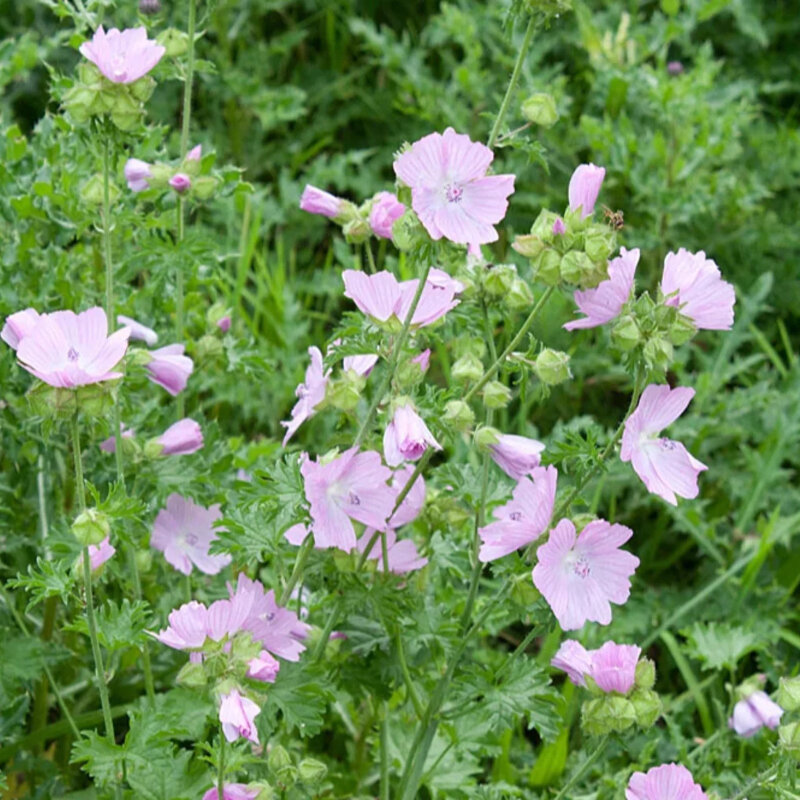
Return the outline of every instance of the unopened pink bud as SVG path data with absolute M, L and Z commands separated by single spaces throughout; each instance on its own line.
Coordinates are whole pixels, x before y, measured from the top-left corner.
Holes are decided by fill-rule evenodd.
M 182 194 L 191 188 L 191 178 L 184 173 L 177 173 L 169 180 L 169 184 L 177 193 Z

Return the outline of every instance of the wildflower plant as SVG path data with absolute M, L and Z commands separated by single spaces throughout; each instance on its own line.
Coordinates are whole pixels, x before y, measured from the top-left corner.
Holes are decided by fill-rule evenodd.
M 42 667 L 17 700 L 0 680 L 9 707 L 6 788 L 65 796 L 180 798 L 369 797 L 388 799 L 535 796 L 684 800 L 734 796 L 794 781 L 800 691 L 785 659 L 736 686 L 745 661 L 766 656 L 762 639 L 745 627 L 705 621 L 697 608 L 742 570 L 741 592 L 753 591 L 770 542 L 792 526 L 769 518 L 758 544 L 732 563 L 700 520 L 721 498 L 724 439 L 709 408 L 713 380 L 737 341 L 736 314 L 752 326 L 754 299 L 738 295 L 703 241 L 656 254 L 599 207 L 617 180 L 613 167 L 572 159 L 567 174 L 553 174 L 555 208 L 531 208 L 539 187 L 514 152 L 538 153 L 536 131 L 558 127 L 560 106 L 551 95 L 526 86 L 534 36 L 548 36 L 571 6 L 568 2 L 511 2 L 507 26 L 515 45 L 508 84 L 475 106 L 493 113 L 449 120 L 395 141 L 377 171 L 340 189 L 312 174 L 295 185 L 299 225 L 331 235 L 335 267 L 309 279 L 325 310 L 301 307 L 296 288 L 271 275 L 280 312 L 297 311 L 297 325 L 280 327 L 247 267 L 257 250 L 248 226 L 275 199 L 218 160 L 192 116 L 196 71 L 213 72 L 195 53 L 222 10 L 187 0 L 182 30 L 165 28 L 158 2 L 140 4 L 148 27 L 106 28 L 107 3 L 64 4 L 80 62 L 55 79 L 58 108 L 47 115 L 52 141 L 83 152 L 80 180 L 62 179 L 91 223 L 75 224 L 60 272 L 72 277 L 15 297 L 2 326 L 10 398 L 2 410 L 31 440 L 20 452 L 20 479 L 35 479 L 13 497 L 35 492 L 40 530 L 37 558 L 3 574 L 3 624 L 15 629 L 11 655 Z M 663 553 L 650 540 L 667 518 L 678 532 L 677 560 L 695 543 L 717 569 L 691 597 L 647 584 Z M 627 409 L 606 429 L 581 408 L 581 388 L 609 377 Z M 53 741 L 64 773 L 44 778 L 17 755 Z M 156 95 L 156 83 L 180 85 L 179 129 L 153 121 L 169 95 Z M 245 220 L 233 256 L 207 233 L 236 221 Z M 768 768 L 754 772 L 745 747 L 771 753 Z M 682 695 L 664 674 L 671 663 L 687 687 Z M 268 348 L 260 338 L 259 317 L 276 329 Z M 714 680 L 717 725 L 703 691 Z M 709 372 L 699 368 L 713 347 L 719 354 Z M 781 627 L 782 640 L 796 648 L 798 637 Z M 465 21 L 448 5 L 453 30 Z M 692 663 L 713 674 L 699 683 Z M 23 685 L 11 666 L 7 686 Z M 643 264 L 663 263 L 658 279 Z

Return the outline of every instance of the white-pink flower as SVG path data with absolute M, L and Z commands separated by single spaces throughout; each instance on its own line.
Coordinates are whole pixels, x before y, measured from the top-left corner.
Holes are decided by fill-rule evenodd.
M 378 360 L 378 355 L 374 354 L 364 354 L 360 355 L 349 356 L 344 358 L 342 367 L 345 372 L 350 371 L 361 377 L 367 377 L 374 367 Z
M 210 554 L 209 549 L 212 542 L 219 538 L 214 529 L 214 522 L 223 517 L 218 503 L 207 509 L 180 495 L 173 493 L 167 498 L 166 507 L 159 512 L 155 520 L 150 544 L 156 549 L 164 553 L 166 560 L 176 569 L 186 575 L 191 574 L 193 565 L 206 574 L 215 575 L 231 562 L 231 556 L 227 554 Z
M 692 775 L 684 766 L 672 763 L 662 765 L 651 769 L 646 773 L 634 772 L 631 777 L 626 792 L 626 800 L 708 800 L 707 796 L 700 786 L 695 783 Z
M 110 453 L 115 453 L 116 449 L 116 437 L 114 434 L 100 443 L 99 447 L 103 452 Z M 123 423 L 120 426 L 120 434 L 121 438 L 133 438 L 135 431 L 129 428 Z
M 606 169 L 590 163 L 579 165 L 572 174 L 568 189 L 569 209 L 576 212 L 580 207 L 582 220 L 589 217 L 593 212 L 596 201 L 605 176 Z
M 17 356 L 22 367 L 53 387 L 72 388 L 122 377 L 122 372 L 113 371 L 125 355 L 128 346 L 129 330 L 124 328 L 108 336 L 107 318 L 103 308 L 95 307 L 77 314 L 71 311 L 61 311 L 41 315 L 35 325 L 29 328 L 17 348 Z
M 223 787 L 223 797 L 220 798 L 217 787 L 215 786 L 207 791 L 203 796 L 202 800 L 257 800 L 260 793 L 260 788 L 250 789 L 246 784 L 232 783 L 225 783 Z
M 162 448 L 160 456 L 190 454 L 195 452 L 203 447 L 203 436 L 201 427 L 196 421 L 189 418 L 184 418 L 173 424 L 155 440 Z
M 630 577 L 639 565 L 638 557 L 619 549 L 634 533 L 625 526 L 601 520 L 592 521 L 577 536 L 575 527 L 569 519 L 562 519 L 551 532 L 548 541 L 537 549 L 538 562 L 532 571 L 533 583 L 547 601 L 563 630 L 578 630 L 587 620 L 606 625 L 612 621 L 611 603 L 624 604 L 630 595 Z
M 152 165 L 139 159 L 131 158 L 126 161 L 124 168 L 124 176 L 130 190 L 135 193 L 146 191 L 149 187 L 149 181 L 152 177 Z
M 307 212 L 324 216 L 328 218 L 334 219 L 344 212 L 348 202 L 327 192 L 311 185 L 307 184 L 304 189 L 300 201 L 300 208 Z
M 177 396 L 184 389 L 193 370 L 193 360 L 184 354 L 185 348 L 183 344 L 171 344 L 150 352 L 150 361 L 145 365 L 150 380 L 161 386 L 173 396 Z
M 667 385 L 650 384 L 644 391 L 636 409 L 625 423 L 620 456 L 622 461 L 631 462 L 635 471 L 650 492 L 656 494 L 674 506 L 677 502 L 676 496 L 692 499 L 699 493 L 697 475 L 708 468 L 688 453 L 683 444 L 660 436 L 661 430 L 676 420 L 684 411 L 695 394 L 693 389 L 684 387 L 672 389 Z
M 735 292 L 733 286 L 722 279 L 720 270 L 714 261 L 707 258 L 703 250 L 693 254 L 682 247 L 677 253 L 669 252 L 665 259 L 661 285 L 661 290 L 666 299 L 666 304 L 677 307 L 681 314 L 691 319 L 698 329 L 719 330 L 729 330 L 733 324 L 734 316 Z
M 748 738 L 754 735 L 763 727 L 774 729 L 778 727 L 784 710 L 776 703 L 762 690 L 755 690 L 746 697 L 738 701 L 734 707 L 733 713 L 728 722 L 729 727 L 735 730 L 740 736 Z
M 161 60 L 166 48 L 147 38 L 147 30 L 143 27 L 120 31 L 114 27 L 106 33 L 101 25 L 91 40 L 83 43 L 80 48 L 81 54 L 96 65 L 102 74 L 109 80 L 115 83 L 127 84 L 135 82 L 149 72 Z
M 318 406 L 324 401 L 330 372 L 323 369 L 323 358 L 320 349 L 312 345 L 308 350 L 310 357 L 310 364 L 306 371 L 304 383 L 297 386 L 295 393 L 298 400 L 291 412 L 291 420 L 280 422 L 287 429 L 282 443 L 284 447 L 303 422 L 313 416 Z
M 275 681 L 280 668 L 280 663 L 266 650 L 262 650 L 258 657 L 251 659 L 248 663 L 247 677 L 259 681 L 271 683 Z
M 232 742 L 241 737 L 249 740 L 256 744 L 259 742 L 255 719 L 261 711 L 260 706 L 234 689 L 229 694 L 221 696 L 221 702 L 219 712 L 219 719 L 222 725 L 223 733 L 228 741 Z
M 174 649 L 196 651 L 202 648 L 208 636 L 209 620 L 207 607 L 202 603 L 195 601 L 191 601 L 170 612 L 168 619 L 168 627 L 156 634 L 155 638 L 164 644 Z
M 553 667 L 564 671 L 575 686 L 586 687 L 585 677 L 590 673 L 592 664 L 591 653 L 575 640 L 565 640 L 560 646 L 550 663 Z
M 489 449 L 493 460 L 509 477 L 518 480 L 527 475 L 540 464 L 540 454 L 545 448 L 544 444 L 531 438 L 510 434 L 498 434 L 496 443 L 490 445 Z
M 474 142 L 465 134 L 458 134 L 450 127 L 443 134 L 432 133 L 417 141 L 393 163 L 398 178 L 412 189 L 412 206 L 432 239 L 446 238 L 455 243 L 478 244 L 496 241 L 498 236 L 494 226 L 504 218 L 508 205 L 508 197 L 514 190 L 515 175 L 486 175 L 494 156 L 492 151 L 483 144 Z
M 636 668 L 642 651 L 638 646 L 617 644 L 611 641 L 604 643 L 600 649 L 588 651 L 575 640 L 566 640 L 551 661 L 551 665 L 566 672 L 573 684 L 586 687 L 586 676 L 591 677 L 599 689 L 605 692 L 612 692 L 627 695 L 634 686 Z
M 88 545 L 88 549 L 91 569 L 93 571 L 99 570 L 101 566 L 113 557 L 117 550 L 110 543 L 109 537 L 105 537 L 98 545 Z
M 534 541 L 546 530 L 550 523 L 556 493 L 557 471 L 554 466 L 534 468 L 529 475 L 523 475 L 519 480 L 513 492 L 513 498 L 510 502 L 494 511 L 496 521 L 478 530 L 482 543 L 479 553 L 479 561 L 486 562 L 496 560 Z
M 442 449 L 422 419 L 409 403 L 398 406 L 389 425 L 387 425 L 383 439 L 384 455 L 386 462 L 389 466 L 398 466 L 405 460 L 416 461 L 423 455 L 428 446 L 438 450 Z
M 16 312 L 7 317 L 0 336 L 12 349 L 17 350 L 20 342 L 35 326 L 38 322 L 40 318 L 39 312 L 32 308 L 28 308 L 21 311 Z
M 395 574 L 403 574 L 422 568 L 428 563 L 428 559 L 419 555 L 414 541 L 410 539 L 398 540 L 394 530 L 390 529 L 385 532 L 388 563 L 389 571 Z M 366 558 L 377 561 L 378 570 L 384 570 L 383 548 L 380 536 L 379 535 Z M 364 553 L 375 532 L 375 528 L 367 528 L 357 542 L 357 548 L 360 553 Z
M 591 328 L 604 324 L 617 317 L 628 300 L 634 285 L 634 276 L 640 255 L 639 249 L 628 250 L 622 246 L 619 256 L 608 263 L 608 279 L 601 282 L 596 288 L 574 292 L 574 299 L 579 309 L 585 317 L 566 323 L 563 327 L 568 330 Z
M 134 319 L 121 314 L 117 316 L 117 323 L 130 329 L 130 340 L 135 340 L 144 341 L 148 346 L 152 346 L 156 344 L 158 340 L 158 336 L 155 331 Z
M 387 239 L 392 239 L 392 227 L 394 222 L 405 213 L 405 207 L 393 193 L 382 191 L 375 196 L 369 215 L 369 225 L 375 235 Z

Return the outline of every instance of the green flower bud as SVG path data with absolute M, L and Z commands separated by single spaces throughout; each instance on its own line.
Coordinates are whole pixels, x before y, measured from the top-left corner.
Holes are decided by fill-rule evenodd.
M 141 104 L 128 93 L 119 91 L 115 94 L 113 103 L 110 109 L 112 122 L 122 131 L 127 131 L 131 130 L 140 122 L 142 115 L 142 111 Z
M 132 97 L 140 103 L 146 103 L 151 97 L 156 85 L 155 81 L 150 75 L 146 75 L 127 86 Z
M 209 327 L 215 331 L 218 327 L 218 323 L 223 319 L 231 316 L 230 308 L 220 302 L 216 302 L 210 307 L 206 313 L 206 320 Z
M 486 272 L 484 280 L 484 287 L 488 295 L 495 297 L 504 297 L 510 290 L 515 280 L 517 280 L 517 274 L 515 266 L 510 264 L 497 264 Z
M 563 352 L 545 348 L 537 357 L 534 368 L 534 371 L 540 381 L 548 385 L 557 385 L 567 380 L 572 377 L 569 365 L 569 355 Z
M 488 381 L 482 390 L 482 394 L 486 407 L 492 409 L 504 408 L 509 403 L 512 398 L 512 392 L 507 386 L 498 381 Z
M 206 334 L 199 339 L 195 344 L 194 355 L 197 361 L 202 362 L 214 359 L 222 354 L 224 351 L 223 345 L 217 337 Z
M 554 99 L 549 93 L 535 93 L 526 99 L 523 103 L 521 109 L 522 114 L 525 119 L 530 122 L 546 128 L 550 128 L 556 123 L 559 118 Z
M 519 311 L 527 309 L 531 307 L 534 299 L 531 291 L 527 284 L 522 279 L 518 279 L 513 282 L 508 293 L 504 296 L 503 301 L 510 311 Z
M 135 558 L 139 572 L 142 574 L 148 573 L 151 569 L 153 560 L 152 553 L 148 550 L 137 550 L 135 553 Z
M 562 275 L 562 257 L 557 251 L 551 248 L 547 248 L 541 252 L 537 258 L 533 260 L 532 264 L 533 274 L 535 279 L 549 286 L 555 286 L 560 282 Z
M 530 233 L 539 237 L 546 242 L 551 242 L 554 238 L 553 228 L 559 216 L 553 212 L 546 209 L 542 209 L 533 224 Z
M 161 188 L 166 186 L 173 173 L 173 169 L 169 166 L 159 163 L 155 163 L 150 166 L 151 177 L 147 180 L 150 188 Z
M 404 184 L 398 184 L 396 194 L 398 201 L 408 208 L 412 208 L 412 192 L 410 187 Z M 407 143 L 405 147 L 401 148 L 401 152 L 404 152 L 411 148 Z
M 622 732 L 631 727 L 636 721 L 636 713 L 632 702 L 624 697 L 612 695 L 605 695 L 584 702 L 582 706 L 582 715 L 581 724 L 584 731 L 590 735 L 602 735 L 614 732 Z
M 635 685 L 639 688 L 649 690 L 654 686 L 655 680 L 655 665 L 649 658 L 642 658 L 637 664 L 635 670 Z
M 326 391 L 326 396 L 325 400 L 326 404 L 345 412 L 352 412 L 357 408 L 365 382 L 364 379 L 356 375 L 351 376 L 345 375 L 341 379 L 329 381 Z
M 785 710 L 790 712 L 800 710 L 800 676 L 789 678 L 782 677 L 779 682 L 779 687 L 777 697 L 777 703 Z
M 593 262 L 600 262 L 605 266 L 612 253 L 615 242 L 615 238 L 613 234 L 607 230 L 601 230 L 595 229 L 589 231 L 586 236 L 584 242 L 585 252 Z
M 669 341 L 659 336 L 652 336 L 645 344 L 643 352 L 646 364 L 650 369 L 667 369 L 671 364 L 674 354 L 673 346 Z
M 451 370 L 451 375 L 454 380 L 459 381 L 470 382 L 479 380 L 483 374 L 483 366 L 481 360 L 471 352 L 467 352 L 455 361 Z
M 782 726 L 778 730 L 778 737 L 781 748 L 791 755 L 795 760 L 800 761 L 800 722 L 792 722 Z
M 347 200 L 341 199 L 339 205 L 339 212 L 336 217 L 333 218 L 334 222 L 342 226 L 346 226 L 350 222 L 361 219 L 361 216 L 356 205 Z
M 560 274 L 564 282 L 581 285 L 595 273 L 595 265 L 589 256 L 584 252 L 574 250 L 564 255 L 560 263 Z
M 208 175 L 196 177 L 192 182 L 191 191 L 192 196 L 203 201 L 210 199 L 216 190 L 218 185 L 218 181 L 214 176 Z
M 111 526 L 107 515 L 95 508 L 91 508 L 84 511 L 75 519 L 71 526 L 72 532 L 78 542 L 84 546 L 100 544 L 110 533 Z
M 274 800 L 275 796 L 274 789 L 267 783 L 263 781 L 248 784 L 248 789 L 253 790 L 259 790 L 255 800 Z
M 468 432 L 472 427 L 475 419 L 474 414 L 469 405 L 463 401 L 458 400 L 448 401 L 445 407 L 445 412 L 443 418 L 445 424 L 454 427 L 457 431 Z
M 360 218 L 356 218 L 348 221 L 343 227 L 343 231 L 346 241 L 351 244 L 360 244 L 366 241 L 371 236 L 371 229 L 367 220 Z
M 164 447 L 158 440 L 158 438 L 152 438 L 146 442 L 144 448 L 144 457 L 150 460 L 154 460 L 161 457 Z
M 538 235 L 531 234 L 517 235 L 512 243 L 512 248 L 519 253 L 527 258 L 534 259 L 544 250 L 547 245 Z
M 646 729 L 652 726 L 660 716 L 662 712 L 662 705 L 658 694 L 650 689 L 636 689 L 628 698 L 633 707 L 635 712 L 637 725 L 642 729 Z
M 268 766 L 271 771 L 276 773 L 284 768 L 293 764 L 291 757 L 287 750 L 282 745 L 274 745 L 269 750 L 267 760 Z
M 482 450 L 487 450 L 499 442 L 500 432 L 495 428 L 488 426 L 481 426 L 473 435 L 473 439 L 477 447 Z
M 614 324 L 611 331 L 612 342 L 622 351 L 629 351 L 635 348 L 641 341 L 641 333 L 636 319 L 633 315 L 629 314 L 618 319 Z
M 581 531 L 590 523 L 596 520 L 597 518 L 594 514 L 587 512 L 581 513 L 572 514 L 570 517 L 577 531 Z
M 104 417 L 112 407 L 115 401 L 116 389 L 120 382 L 120 379 L 79 387 L 77 391 L 68 389 L 56 391 L 67 393 L 74 396 L 67 403 L 72 408 L 76 402 L 84 416 Z
M 324 763 L 315 759 L 309 758 L 301 760 L 298 766 L 299 779 L 303 784 L 313 787 L 321 783 L 327 775 L 328 769 Z
M 64 96 L 63 101 L 63 105 L 75 122 L 82 124 L 86 122 L 92 115 L 96 107 L 97 95 L 97 90 L 82 84 L 75 84 Z
M 183 666 L 176 677 L 177 684 L 191 688 L 201 688 L 207 685 L 208 680 L 203 663 L 195 663 L 190 661 Z
M 412 359 L 406 359 L 401 364 L 396 371 L 395 378 L 396 382 L 401 389 L 406 390 L 418 384 L 422 379 L 425 373 L 420 363 Z
M 427 240 L 427 234 L 417 216 L 410 208 L 410 200 L 406 203 L 408 210 L 392 224 L 392 240 L 396 247 L 401 251 L 409 251 L 417 248 Z
M 696 334 L 697 329 L 693 321 L 688 317 L 681 314 L 677 314 L 676 318 L 669 328 L 669 337 L 671 342 L 674 346 L 678 346 L 690 340 Z
M 187 33 L 174 28 L 168 28 L 160 33 L 156 39 L 157 43 L 165 48 L 165 56 L 173 58 L 183 55 L 188 51 L 189 43 L 189 38 Z
M 82 201 L 88 204 L 101 206 L 104 202 L 104 179 L 103 175 L 99 173 L 95 173 L 83 186 L 80 191 L 80 196 Z M 113 203 L 119 198 L 120 192 L 114 183 L 109 181 L 109 194 L 110 202 Z

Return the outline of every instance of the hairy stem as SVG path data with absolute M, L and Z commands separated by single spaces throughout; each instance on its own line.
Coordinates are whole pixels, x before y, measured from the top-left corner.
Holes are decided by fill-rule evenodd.
M 599 742 L 595 749 L 571 776 L 553 800 L 562 800 L 567 797 L 567 793 L 573 786 L 586 772 L 589 768 L 600 756 L 604 750 L 608 740 L 608 736 L 604 736 Z
M 313 548 L 313 535 L 310 531 L 305 538 L 298 552 L 292 572 L 279 598 L 278 604 L 282 606 L 286 605 L 290 598 L 291 594 L 301 577 L 304 567 Z
M 225 759 L 225 750 L 226 738 L 221 724 L 220 726 L 220 740 L 218 764 L 217 785 L 217 791 L 219 800 L 223 800 L 224 794 Z

